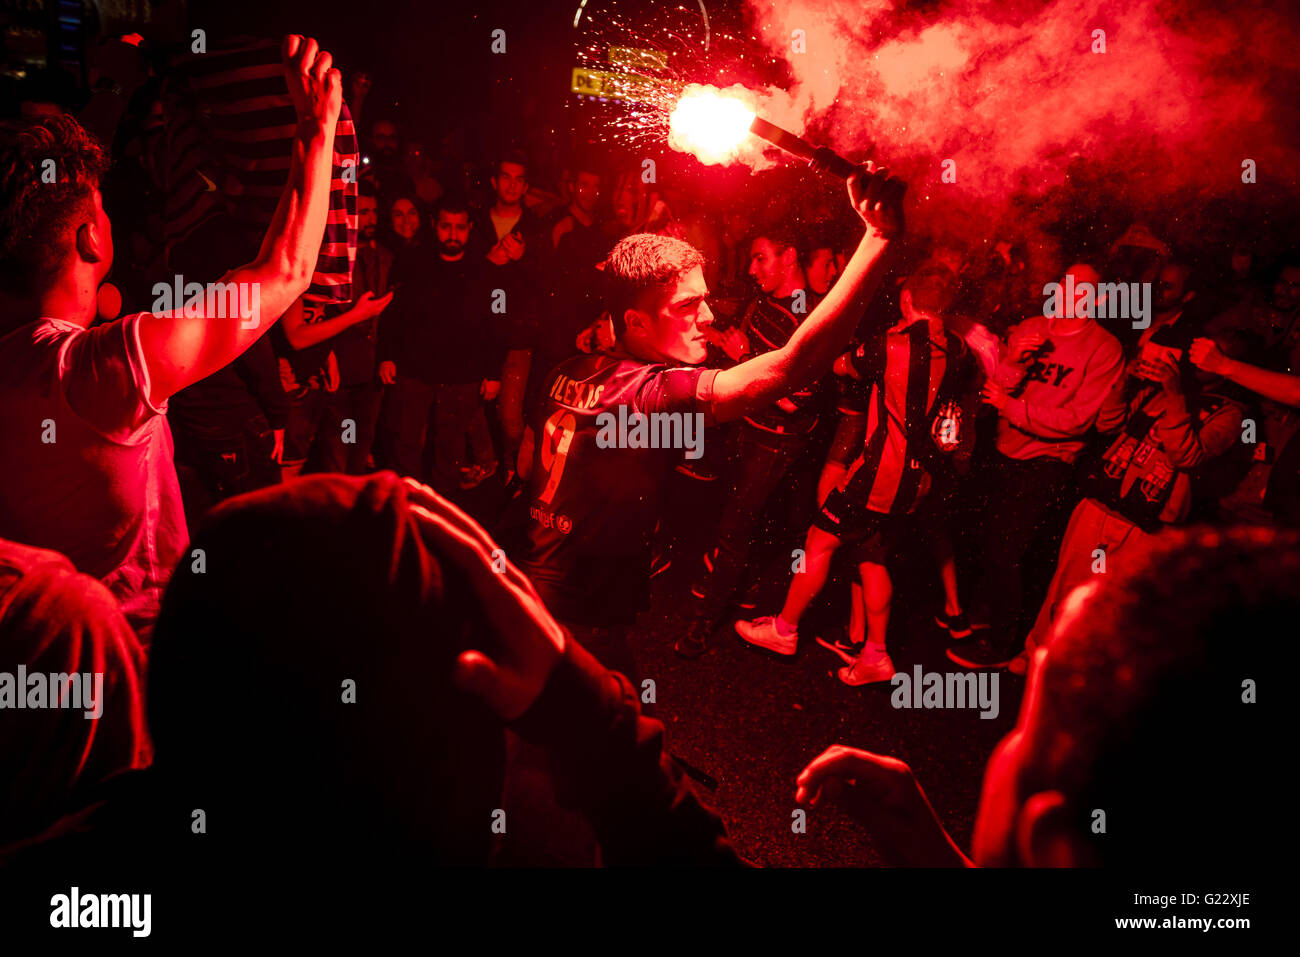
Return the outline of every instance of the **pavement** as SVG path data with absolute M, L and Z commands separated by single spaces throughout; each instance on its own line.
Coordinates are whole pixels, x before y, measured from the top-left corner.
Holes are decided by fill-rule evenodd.
M 667 749 L 716 781 L 716 788 L 696 787 L 702 798 L 720 813 L 736 850 L 756 865 L 783 867 L 880 866 L 881 859 L 865 840 L 862 828 L 839 808 L 807 809 L 805 832 L 795 831 L 795 779 L 805 765 L 832 744 L 843 744 L 899 758 L 910 764 L 939 816 L 960 847 L 969 851 L 984 766 L 996 743 L 1014 726 L 1025 679 L 998 672 L 998 715 L 982 719 L 979 709 L 894 709 L 888 682 L 851 689 L 834 674 L 843 661 L 813 640 L 820 631 L 847 623 L 848 593 L 842 573 L 829 585 L 802 623 L 798 654 L 789 659 L 749 646 L 737 637 L 729 619 L 717 632 L 707 654 L 696 660 L 682 660 L 671 650 L 675 640 L 688 626 L 691 581 L 700 568 L 703 552 L 712 546 L 726 490 L 724 481 L 700 482 L 674 475 L 658 543 L 673 557 L 671 567 L 652 581 L 651 607 L 639 620 L 630 642 L 643 678 L 654 681 L 653 714 L 665 723 Z M 927 672 L 960 672 L 943 653 L 952 640 L 932 620 L 943 599 L 940 582 L 926 543 L 917 539 L 891 568 L 895 592 L 887 646 L 897 669 L 910 675 L 917 663 Z M 746 617 L 778 611 L 789 579 L 765 581 L 758 610 L 738 613 Z M 514 863 L 576 863 L 564 854 Z M 565 828 L 554 819 L 540 828 L 551 833 Z

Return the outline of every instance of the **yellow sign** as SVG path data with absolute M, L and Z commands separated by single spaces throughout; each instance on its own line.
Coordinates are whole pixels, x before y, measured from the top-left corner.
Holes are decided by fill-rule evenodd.
M 660 84 L 656 81 L 643 77 L 622 73 L 592 70 L 576 66 L 572 71 L 571 88 L 572 92 L 582 95 L 612 99 L 646 102 L 651 102 L 660 96 Z

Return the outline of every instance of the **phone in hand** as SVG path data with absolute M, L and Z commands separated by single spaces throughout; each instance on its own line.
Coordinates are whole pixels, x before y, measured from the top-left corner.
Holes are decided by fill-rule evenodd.
M 1167 355 L 1176 363 L 1181 361 L 1184 350 L 1171 347 L 1148 341 L 1142 348 L 1139 355 L 1138 377 L 1150 381 L 1158 381 L 1149 371 L 1158 365 Z

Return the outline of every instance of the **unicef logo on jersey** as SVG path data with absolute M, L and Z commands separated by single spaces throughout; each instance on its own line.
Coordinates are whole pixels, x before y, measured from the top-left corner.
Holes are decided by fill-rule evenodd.
M 567 515 L 560 513 L 555 513 L 533 505 L 530 509 L 530 517 L 544 528 L 553 529 L 564 535 L 570 534 L 572 527 L 572 521 Z

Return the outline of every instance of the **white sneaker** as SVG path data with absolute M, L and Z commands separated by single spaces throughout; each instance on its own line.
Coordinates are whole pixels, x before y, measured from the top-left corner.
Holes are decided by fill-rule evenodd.
M 751 644 L 779 654 L 792 656 L 796 653 L 798 638 L 797 632 L 785 637 L 778 634 L 775 627 L 775 616 L 763 616 L 750 622 L 738 620 L 735 624 L 736 631 L 743 640 Z
M 875 651 L 868 645 L 855 662 L 838 670 L 838 676 L 841 682 L 854 687 L 877 682 L 890 681 L 896 672 L 894 664 L 887 653 Z

